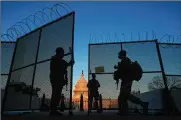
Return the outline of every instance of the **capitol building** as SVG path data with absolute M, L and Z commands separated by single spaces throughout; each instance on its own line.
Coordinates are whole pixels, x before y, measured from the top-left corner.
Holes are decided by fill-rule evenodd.
M 82 93 L 83 97 L 83 106 L 84 110 L 87 110 L 88 108 L 88 90 L 87 86 L 88 82 L 84 77 L 84 75 L 83 70 L 80 78 L 78 81 L 77 80 L 75 87 L 74 85 L 73 94 L 72 101 L 74 104 L 74 105 L 76 104 L 79 109 L 80 101 L 80 97 Z M 102 96 L 102 102 L 103 106 L 101 107 L 106 108 L 113 108 L 117 107 L 117 99 L 104 98 L 104 96 Z

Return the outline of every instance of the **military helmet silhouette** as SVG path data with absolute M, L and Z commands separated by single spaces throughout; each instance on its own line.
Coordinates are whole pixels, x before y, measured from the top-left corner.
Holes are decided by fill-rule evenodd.
M 125 50 L 121 50 L 119 53 L 119 56 L 126 56 L 126 51 Z
M 92 77 L 96 78 L 94 77 L 96 77 L 95 73 L 92 73 Z
M 56 53 L 64 53 L 64 49 L 62 47 L 58 47 L 57 49 L 56 47 Z

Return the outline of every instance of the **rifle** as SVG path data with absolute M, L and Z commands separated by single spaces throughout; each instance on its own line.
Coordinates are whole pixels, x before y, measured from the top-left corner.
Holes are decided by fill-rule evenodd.
M 117 84 L 117 91 L 118 89 L 119 79 L 115 81 L 117 82 L 114 84 Z
M 114 78 L 115 81 L 116 79 L 116 83 L 114 84 L 117 84 L 117 90 L 118 90 L 119 78 L 117 76 L 117 71 L 115 71 L 113 76 Z M 117 68 L 115 67 L 114 67 L 115 69 Z

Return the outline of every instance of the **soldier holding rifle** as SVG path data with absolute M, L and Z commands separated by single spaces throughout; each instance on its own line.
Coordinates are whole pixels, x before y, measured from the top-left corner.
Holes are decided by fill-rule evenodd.
M 123 50 L 119 52 L 118 57 L 120 60 L 121 58 L 121 62 L 119 62 L 117 66 L 114 66 L 115 69 L 117 69 L 114 73 L 114 80 L 116 80 L 117 85 L 119 81 L 120 78 L 122 80 L 121 84 L 120 93 L 118 98 L 119 112 L 116 114 L 120 115 L 124 115 L 127 114 L 128 110 L 128 105 L 127 100 L 129 100 L 134 103 L 137 104 L 141 105 L 143 108 L 143 113 L 146 114 L 148 113 L 148 103 L 142 101 L 138 98 L 137 97 L 130 94 L 132 85 L 132 83 L 134 80 L 139 81 L 141 79 L 142 75 L 143 72 L 141 67 L 136 60 L 136 62 L 131 62 L 131 61 L 126 55 L 126 51 Z

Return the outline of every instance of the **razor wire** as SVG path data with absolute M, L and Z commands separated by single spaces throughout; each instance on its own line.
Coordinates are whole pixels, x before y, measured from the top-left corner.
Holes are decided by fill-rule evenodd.
M 149 32 L 147 31 L 145 31 L 145 37 L 144 35 L 145 39 L 144 40 L 148 41 L 158 39 L 158 42 L 162 44 L 158 44 L 161 46 L 159 47 L 166 48 L 177 48 L 181 47 L 181 35 L 177 36 L 176 37 L 167 33 L 160 37 L 161 38 L 156 37 L 156 32 L 154 31 L 152 31 L 151 39 L 148 39 Z M 95 36 L 94 37 L 91 33 L 90 35 L 89 42 L 90 44 L 99 43 L 108 43 L 125 42 L 129 42 L 127 41 L 126 40 L 126 34 L 124 33 L 120 33 L 120 35 L 116 34 L 118 33 L 116 31 L 115 33 L 112 37 L 112 38 L 111 40 L 111 36 L 112 35 L 108 34 L 103 37 L 104 36 L 100 34 Z M 137 34 L 137 41 L 141 41 L 141 36 L 139 31 Z M 131 32 L 129 37 L 132 42 L 133 40 L 133 32 Z M 145 44 L 145 42 L 142 42 L 142 44 Z
M 59 18 L 64 15 L 69 13 L 73 11 L 67 4 L 60 2 L 56 4 L 49 8 L 50 7 L 46 7 L 44 8 L 40 11 L 35 12 L 34 15 L 30 15 L 24 19 L 12 26 L 5 32 L 7 33 L 2 34 L 1 37 L 1 41 L 16 41 L 16 39 L 36 29 L 37 28 L 42 26 L 46 24 Z M 64 9 L 62 10 L 66 13 L 60 12 L 60 9 Z

